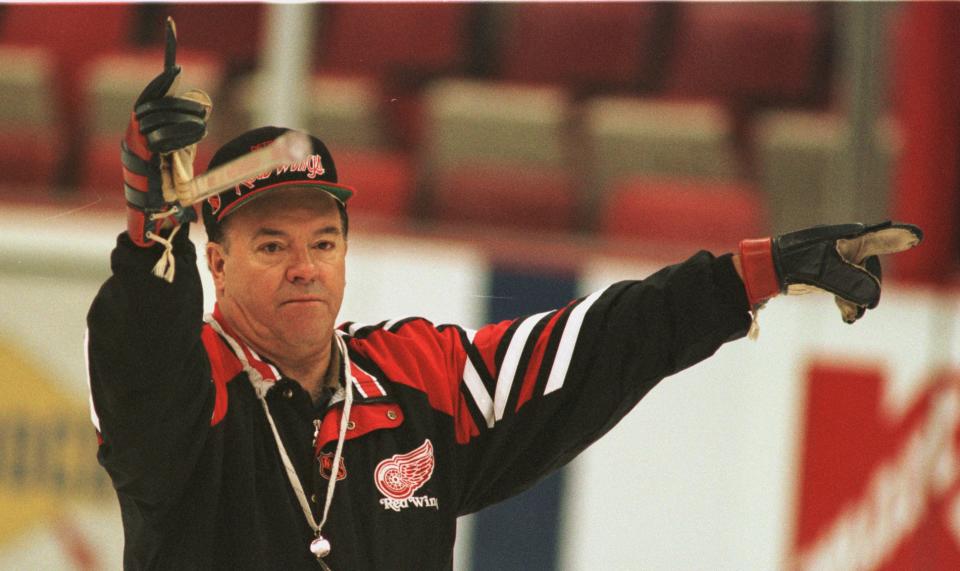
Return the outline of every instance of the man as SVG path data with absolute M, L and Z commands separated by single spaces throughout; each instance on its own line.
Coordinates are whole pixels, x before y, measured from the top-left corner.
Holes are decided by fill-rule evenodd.
M 217 309 L 204 320 L 196 254 L 187 236 L 193 212 L 164 199 L 162 189 L 204 133 L 207 108 L 200 99 L 167 96 L 178 73 L 169 50 L 166 68 L 139 97 L 122 149 L 129 224 L 112 255 L 112 274 L 95 299 L 88 317 L 88 355 L 93 408 L 100 438 L 98 458 L 111 476 L 119 498 L 126 537 L 125 566 L 132 569 L 451 569 L 456 519 L 525 490 L 604 434 L 662 379 L 711 355 L 724 343 L 744 336 L 765 300 L 790 288 L 821 288 L 836 293 L 845 320 L 852 323 L 880 299 L 878 254 L 904 250 L 920 242 L 920 230 L 906 225 L 824 227 L 772 239 L 744 241 L 739 254 L 715 257 L 705 251 L 640 281 L 619 283 L 556 310 L 471 330 L 415 318 L 374 326 L 334 325 L 345 287 L 350 188 L 341 184 L 332 155 L 316 137 L 308 160 L 268 171 L 203 204 L 207 262 L 216 287 Z M 268 126 L 245 133 L 219 150 L 210 162 L 213 169 L 270 142 L 286 130 Z M 164 281 L 151 274 L 159 258 Z

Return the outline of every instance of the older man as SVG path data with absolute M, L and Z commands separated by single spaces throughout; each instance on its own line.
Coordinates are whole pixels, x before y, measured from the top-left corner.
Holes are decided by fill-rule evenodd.
M 169 55 L 166 68 L 139 97 L 122 149 L 129 221 L 112 255 L 112 274 L 95 299 L 88 317 L 88 355 L 93 409 L 100 439 L 98 457 L 114 482 L 123 515 L 126 568 L 197 569 L 451 569 L 456 518 L 525 490 L 603 435 L 662 379 L 711 355 L 724 343 L 745 336 L 755 313 L 767 298 L 796 287 L 826 289 L 837 295 L 845 320 L 853 322 L 880 299 L 878 254 L 903 250 L 919 242 L 920 230 L 906 225 L 823 227 L 771 239 L 745 241 L 739 254 L 716 257 L 703 251 L 642 281 L 622 282 L 552 311 L 471 330 L 415 318 L 373 326 L 334 325 L 344 293 L 348 232 L 347 202 L 353 190 L 339 183 L 335 162 L 325 145 L 314 137 L 309 159 L 271 170 L 203 203 L 207 262 L 217 290 L 214 314 L 202 317 L 202 292 L 188 225 L 194 211 L 164 200 L 161 190 L 172 155 L 197 143 L 205 132 L 206 108 L 195 99 L 167 96 L 179 69 Z M 245 133 L 219 150 L 210 163 L 214 168 L 271 142 L 286 130 L 270 126 Z M 166 269 L 162 280 L 151 272 L 159 258 Z

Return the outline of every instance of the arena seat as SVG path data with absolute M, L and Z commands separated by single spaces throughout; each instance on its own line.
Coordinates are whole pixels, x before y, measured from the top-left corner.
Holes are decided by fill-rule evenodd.
M 57 127 L 58 110 L 55 105 L 54 82 L 54 59 L 47 49 L 39 48 L 20 48 L 0 46 L 0 170 L 4 173 L 2 184 L 10 189 L 27 186 L 48 189 L 56 182 L 59 160 L 62 156 L 60 146 L 62 133 Z
M 494 229 L 509 229 L 517 231 L 570 232 L 577 229 L 579 202 L 573 177 L 566 170 L 532 165 L 519 165 L 512 162 L 482 161 L 472 164 L 464 163 L 441 172 L 436 179 L 433 212 L 435 219 L 444 222 L 474 225 Z
M 224 63 L 227 73 L 242 70 L 253 69 L 257 63 L 264 44 L 264 25 L 266 4 L 249 2 L 220 4 L 210 3 L 175 3 L 163 4 L 163 11 L 173 17 L 176 23 L 179 37 L 188 39 L 189 48 L 214 54 Z
M 424 94 L 425 142 L 426 161 L 431 168 L 449 168 L 463 161 L 488 160 L 501 160 L 536 166 L 561 167 L 566 160 L 565 135 L 570 107 L 567 95 L 561 88 L 537 87 L 495 82 L 450 79 L 436 82 L 429 86 Z
M 824 88 L 829 79 L 821 67 L 824 61 L 821 52 L 830 32 L 822 18 L 823 11 L 830 8 L 811 3 L 758 2 L 681 3 L 673 60 L 667 73 L 666 86 L 668 93 L 686 96 L 752 100 L 769 103 L 791 103 L 808 99 Z
M 464 3 L 357 3 L 321 4 L 316 42 L 316 67 L 322 71 L 380 76 L 393 72 L 415 73 L 456 72 L 466 64 L 469 41 L 468 24 L 472 5 Z
M 499 78 L 512 81 L 554 84 L 573 89 L 619 89 L 630 88 L 650 79 L 657 50 L 657 11 L 663 9 L 663 5 L 652 3 L 516 3 L 504 6 L 498 54 L 500 65 Z
M 119 166 L 119 143 L 125 131 L 133 104 L 141 91 L 162 68 L 163 55 L 161 51 L 149 49 L 130 53 L 109 53 L 93 59 L 83 77 L 84 98 L 88 103 L 86 107 L 88 136 L 84 139 L 78 187 L 84 192 L 118 188 L 123 183 Z M 218 59 L 211 54 L 190 50 L 178 50 L 178 61 L 183 67 L 180 89 L 199 88 L 207 92 L 215 102 L 209 131 L 215 134 L 217 96 L 223 79 L 223 67 Z M 202 151 L 196 162 L 198 174 L 206 164 Z M 216 145 L 208 140 L 201 149 Z
M 358 149 L 341 149 L 331 144 L 336 163 L 339 180 L 356 189 L 356 194 L 348 201 L 350 213 L 370 214 L 396 221 L 403 221 L 411 214 L 415 188 L 414 181 L 413 167 L 407 155 L 394 152 Z
M 51 52 L 56 69 L 55 80 L 56 95 L 65 120 L 72 121 L 72 111 L 82 107 L 80 79 L 85 72 L 86 65 L 98 54 L 111 51 L 123 51 L 130 47 L 129 37 L 132 29 L 133 6 L 125 4 L 101 4 L 71 5 L 70 4 L 14 4 L 5 6 L 3 16 L 0 20 L 0 42 L 7 44 L 44 47 Z
M 608 187 L 611 180 L 627 175 L 648 175 L 693 177 L 720 180 L 739 179 L 741 172 L 735 148 L 732 122 L 724 108 L 717 104 L 705 101 L 674 101 L 656 100 L 634 97 L 599 97 L 586 101 L 583 106 L 585 141 L 591 154 L 595 187 L 599 189 Z
M 371 150 L 388 148 L 391 144 L 381 114 L 379 84 L 371 78 L 355 76 L 341 76 L 325 74 L 317 74 L 311 78 L 305 103 L 304 116 L 306 130 L 333 146 Z M 261 102 L 257 96 L 265 91 L 259 86 L 265 77 L 255 73 L 244 77 L 235 83 L 232 90 L 237 96 L 236 116 L 244 129 L 259 126 L 256 120 Z
M 572 194 L 572 184 L 565 173 L 568 163 L 566 133 L 570 107 L 567 93 L 560 88 L 485 81 L 448 79 L 432 83 L 424 93 L 424 144 L 421 165 L 421 175 L 433 214 L 443 220 L 548 228 L 570 228 L 573 223 L 569 211 L 572 201 L 563 197 Z M 551 205 L 548 199 L 550 184 L 557 187 L 557 202 Z M 511 179 L 523 176 L 524 184 Z
M 95 134 L 106 133 L 114 135 L 122 132 L 126 127 L 133 104 L 144 87 L 162 70 L 163 52 L 158 50 L 139 50 L 127 53 L 108 53 L 93 59 L 82 79 L 82 83 L 89 113 L 88 131 Z M 177 59 L 182 68 L 179 91 L 195 88 L 204 90 L 216 101 L 224 77 L 222 61 L 213 54 L 190 49 L 179 49 Z
M 713 249 L 717 251 L 734 251 L 742 238 L 768 235 L 770 231 L 763 194 L 751 184 L 743 182 L 721 182 L 682 178 L 627 177 L 616 181 L 605 195 L 600 217 L 600 236 L 623 240 L 638 240 Z
M 837 112 L 769 111 L 758 117 L 754 128 L 759 180 L 769 200 L 773 230 L 783 232 L 816 224 L 839 223 L 850 220 L 878 221 L 889 217 L 888 202 L 893 168 L 900 149 L 898 130 L 889 118 L 876 125 L 873 134 L 880 159 L 881 173 L 871 173 L 877 176 L 878 188 L 845 189 L 843 168 L 848 127 L 843 117 Z
M 318 22 L 314 44 L 314 69 L 323 75 L 358 76 L 376 79 L 382 96 L 381 115 L 391 144 L 412 151 L 421 141 L 422 129 L 420 95 L 425 83 L 442 75 L 459 75 L 465 72 L 471 55 L 473 14 L 479 9 L 476 4 L 453 2 L 437 3 L 334 3 L 318 5 Z

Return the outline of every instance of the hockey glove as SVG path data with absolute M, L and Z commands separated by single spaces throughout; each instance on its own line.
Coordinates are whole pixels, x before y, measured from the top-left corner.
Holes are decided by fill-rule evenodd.
M 136 101 L 121 148 L 126 202 L 128 207 L 128 234 L 134 243 L 142 247 L 152 246 L 156 241 L 167 242 L 158 236 L 160 229 L 187 223 L 197 218 L 194 208 L 182 208 L 177 204 L 175 188 L 177 180 L 188 180 L 193 177 L 193 161 L 197 143 L 206 135 L 206 123 L 211 106 L 209 97 L 201 91 L 195 90 L 179 96 L 171 96 L 181 69 L 176 63 L 176 32 L 173 20 L 168 17 L 166 25 L 166 41 L 164 70 L 147 85 Z
M 917 226 L 887 221 L 876 225 L 850 224 L 819 226 L 770 238 L 745 240 L 740 243 L 741 266 L 749 303 L 755 314 L 766 301 L 782 292 L 790 295 L 821 291 L 832 292 L 846 324 L 854 322 L 879 303 L 881 288 L 881 268 L 878 256 L 904 251 L 919 244 L 924 234 Z

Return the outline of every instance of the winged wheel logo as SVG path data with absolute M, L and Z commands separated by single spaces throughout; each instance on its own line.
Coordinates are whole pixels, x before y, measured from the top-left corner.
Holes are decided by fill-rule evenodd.
M 435 464 L 433 444 L 427 438 L 422 445 L 411 451 L 404 454 L 394 455 L 390 458 L 380 462 L 375 469 L 374 478 L 377 487 L 385 497 L 395 500 L 404 500 L 410 498 L 414 492 L 426 483 L 432 475 Z

